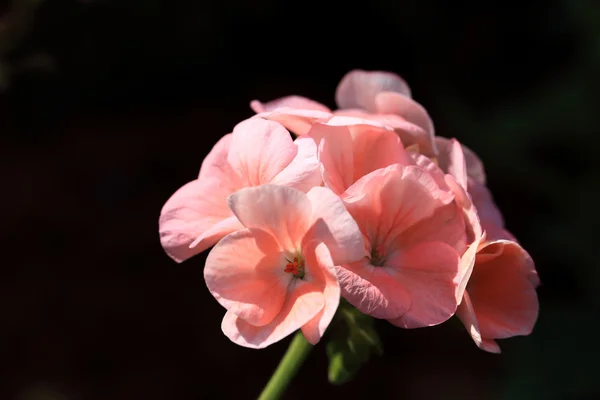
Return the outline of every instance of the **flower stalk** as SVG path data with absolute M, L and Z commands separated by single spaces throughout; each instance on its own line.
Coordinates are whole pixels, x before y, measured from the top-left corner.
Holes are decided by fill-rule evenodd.
M 297 331 L 284 356 L 257 400 L 274 400 L 279 399 L 295 376 L 313 347 L 305 338 L 301 331 Z

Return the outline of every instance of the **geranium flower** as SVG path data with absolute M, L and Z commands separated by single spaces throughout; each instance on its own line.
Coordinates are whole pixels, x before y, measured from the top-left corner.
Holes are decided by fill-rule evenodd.
M 298 138 L 294 141 L 287 130 L 277 122 L 252 118 L 238 124 L 231 134 L 225 135 L 213 148 L 203 161 L 198 178 L 186 184 L 173 194 L 163 207 L 159 221 L 159 229 L 162 247 L 175 261 L 180 262 L 210 247 L 227 234 L 243 228 L 227 205 L 227 197 L 239 189 L 269 183 L 293 187 L 306 192 L 316 185 L 320 185 L 321 180 L 316 153 L 316 145 L 311 138 Z
M 225 237 L 209 252 L 204 272 L 208 289 L 227 310 L 222 325 L 223 332 L 238 345 L 255 348 L 265 347 L 300 329 L 310 343 L 318 343 L 339 305 L 340 291 L 334 265 L 360 260 L 364 246 L 362 236 L 356 224 L 338 197 L 328 189 L 316 186 L 306 194 L 296 189 L 274 185 L 263 185 L 258 187 L 243 189 L 229 196 L 229 207 L 245 228 Z

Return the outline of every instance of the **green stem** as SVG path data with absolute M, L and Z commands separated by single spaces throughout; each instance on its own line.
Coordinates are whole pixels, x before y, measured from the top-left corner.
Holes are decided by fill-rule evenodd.
M 313 346 L 307 342 L 301 331 L 298 331 L 293 339 L 280 363 L 262 392 L 258 400 L 274 400 L 279 399 L 294 377 L 308 355 Z

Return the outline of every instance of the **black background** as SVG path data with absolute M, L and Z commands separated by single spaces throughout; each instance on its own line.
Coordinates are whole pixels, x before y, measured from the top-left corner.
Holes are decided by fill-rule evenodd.
M 412 399 L 553 399 L 590 398 L 599 394 L 597 320 L 600 315 L 598 246 L 600 169 L 598 165 L 600 86 L 600 5 L 594 0 L 499 1 L 373 0 L 367 2 L 199 1 L 85 1 L 21 0 L 3 6 L 0 33 L 0 168 L 3 251 L 0 260 L 0 399 L 148 399 L 255 398 L 277 364 L 289 339 L 258 352 L 233 345 L 219 330 L 224 311 L 206 290 L 201 273 L 206 253 L 179 265 L 168 258 L 159 246 L 157 221 L 162 205 L 176 189 L 196 176 L 202 159 L 219 138 L 252 113 L 247 104 L 255 98 L 265 101 L 289 94 L 305 95 L 334 108 L 334 91 L 340 78 L 352 68 L 388 70 L 402 75 L 412 87 L 413 97 L 428 109 L 440 136 L 455 137 L 476 151 L 485 162 L 490 187 L 510 229 L 533 256 L 543 284 L 539 289 L 541 314 L 532 336 L 501 341 L 502 355 L 487 354 L 476 347 L 462 327 L 451 322 L 432 328 L 406 331 L 382 322 L 376 325 L 384 341 L 385 356 L 372 359 L 353 382 L 336 388 L 327 382 L 324 346 L 316 347 L 284 398 L 293 399 L 340 397 L 355 399 L 370 397 Z

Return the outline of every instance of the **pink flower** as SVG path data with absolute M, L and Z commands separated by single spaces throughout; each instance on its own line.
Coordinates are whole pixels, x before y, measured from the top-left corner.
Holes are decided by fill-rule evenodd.
M 342 265 L 337 269 L 343 296 L 363 313 L 388 320 L 395 325 L 406 328 L 413 328 L 438 324 L 446 320 L 455 313 L 459 298 L 457 292 L 462 279 L 461 256 L 467 248 L 464 219 L 451 191 L 442 189 L 431 174 L 416 166 L 402 166 L 397 164 L 373 172 L 360 179 L 347 190 L 343 198 L 349 212 L 355 219 L 363 235 L 365 246 L 362 260 Z
M 243 189 L 231 195 L 228 201 L 232 211 L 245 228 L 225 237 L 209 252 L 204 272 L 208 288 L 218 301 L 228 310 L 222 322 L 223 332 L 234 342 L 245 347 L 262 348 L 280 340 L 300 328 L 308 341 L 314 344 L 319 341 L 334 315 L 339 303 L 340 289 L 333 266 L 361 259 L 364 246 L 359 229 L 339 198 L 327 188 L 315 187 L 306 194 L 296 189 L 275 185 L 263 185 L 258 187 Z
M 466 288 L 463 300 L 457 310 L 457 314 L 471 335 L 474 341 L 481 349 L 494 353 L 500 353 L 500 348 L 494 339 L 501 339 L 519 335 L 526 335 L 530 334 L 537 319 L 539 307 L 536 289 L 540 282 L 532 260 L 527 252 L 514 242 L 503 240 L 484 242 L 478 249 L 474 268 Z
M 481 223 L 482 228 L 486 233 L 487 240 L 498 240 L 502 239 L 516 241 L 513 235 L 505 229 L 502 215 L 497 207 L 489 190 L 486 185 L 486 177 L 483 164 L 477 155 L 465 145 L 461 145 L 461 149 L 464 156 L 464 170 L 465 176 L 463 185 L 469 194 L 476 209 Z M 439 151 L 437 158 L 440 168 L 447 172 L 452 168 L 451 155 L 453 147 L 453 143 L 454 139 L 449 139 L 441 137 L 435 137 L 437 147 Z
M 418 145 L 422 153 L 431 156 L 435 155 L 434 128 L 431 119 L 425 109 L 411 98 L 411 93 L 407 84 L 398 76 L 390 72 L 354 70 L 344 76 L 340 82 L 336 91 L 336 102 L 340 108 L 332 113 L 336 115 L 349 116 L 372 120 L 393 128 L 400 137 L 405 146 Z M 293 132 L 299 135 L 307 135 L 314 121 L 325 122 L 331 112 L 327 107 L 312 100 L 299 96 L 289 96 L 263 104 L 255 99 L 251 104 L 252 109 L 262 117 L 279 121 Z
M 178 262 L 182 261 L 209 248 L 226 235 L 243 227 L 227 205 L 227 196 L 241 188 L 270 183 L 293 187 L 306 192 L 321 182 L 316 155 L 316 146 L 311 138 L 299 138 L 293 141 L 288 131 L 278 123 L 255 118 L 238 123 L 231 134 L 225 135 L 213 148 L 203 161 L 198 178 L 188 183 L 175 192 L 162 209 L 159 221 L 161 243 L 168 255 Z
M 485 186 L 485 177 L 482 164 L 474 153 L 454 140 L 437 138 L 440 151 L 438 159 L 439 166 L 450 173 L 444 178 L 456 196 L 456 200 L 463 210 L 467 224 L 467 234 L 473 241 L 463 258 L 461 283 L 457 295 L 462 297 L 457 313 L 478 346 L 486 351 L 500 353 L 500 348 L 493 339 L 505 338 L 517 335 L 526 335 L 531 333 L 537 317 L 539 307 L 536 291 L 539 281 L 533 262 L 527 252 L 516 243 L 508 240 L 496 240 L 500 237 L 511 237 L 503 228 L 502 218 Z

